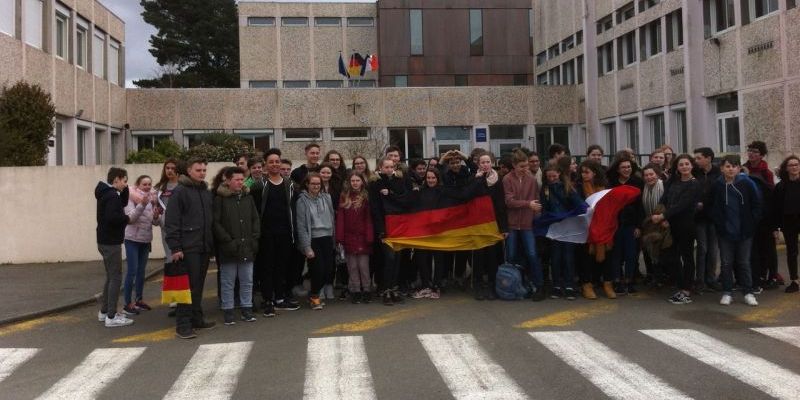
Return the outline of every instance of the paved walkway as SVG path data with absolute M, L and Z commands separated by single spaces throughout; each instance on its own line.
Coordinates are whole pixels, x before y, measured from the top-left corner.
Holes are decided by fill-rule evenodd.
M 105 271 L 101 261 L 56 263 L 48 264 L 21 264 L 0 266 L 0 325 L 32 318 L 42 315 L 68 309 L 95 301 L 95 296 L 101 292 L 105 277 Z M 161 273 L 163 266 L 163 259 L 154 259 L 147 264 L 146 277 L 150 277 Z M 123 281 L 126 267 L 123 260 Z

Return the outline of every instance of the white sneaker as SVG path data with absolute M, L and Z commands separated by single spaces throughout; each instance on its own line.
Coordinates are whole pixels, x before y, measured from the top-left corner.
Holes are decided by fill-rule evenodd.
M 749 293 L 744 296 L 745 303 L 750 306 L 758 306 L 758 303 L 755 296 L 751 293 Z
M 723 294 L 720 301 L 720 304 L 726 306 L 731 304 L 733 299 L 732 300 L 732 296 L 729 294 Z
M 133 324 L 135 320 L 129 319 L 121 313 L 117 313 L 114 318 L 110 318 L 106 317 L 105 322 L 105 327 L 109 328 L 127 326 Z
M 100 311 L 98 311 L 97 317 L 99 322 L 103 322 L 106 320 L 107 316 L 107 314 Z

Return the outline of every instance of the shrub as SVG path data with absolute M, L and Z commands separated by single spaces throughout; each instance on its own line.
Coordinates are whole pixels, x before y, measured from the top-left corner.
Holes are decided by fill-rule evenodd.
M 163 163 L 167 158 L 167 157 L 153 149 L 143 149 L 140 151 L 134 151 L 129 154 L 125 163 L 134 164 Z
M 0 166 L 30 166 L 45 165 L 48 150 L 48 141 L 53 135 L 55 111 L 51 96 L 38 85 L 32 85 L 24 81 L 20 81 L 11 87 L 3 86 L 0 96 Z

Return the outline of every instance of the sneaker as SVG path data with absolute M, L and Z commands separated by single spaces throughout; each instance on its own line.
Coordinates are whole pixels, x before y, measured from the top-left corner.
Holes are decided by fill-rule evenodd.
M 329 284 L 328 284 L 324 286 L 325 298 L 331 300 L 335 299 L 334 290 L 333 285 Z
M 275 310 L 284 311 L 294 311 L 300 309 L 299 303 L 293 299 L 285 299 L 275 303 L 273 313 Z
M 212 321 L 206 321 L 204 320 L 199 323 L 192 323 L 192 328 L 197 330 L 204 329 L 213 329 L 216 325 L 216 323 Z
M 797 281 L 792 281 L 787 287 L 786 286 L 785 293 L 795 293 L 799 291 L 800 290 L 800 286 Z
M 726 306 L 731 304 L 733 300 L 731 294 L 727 293 L 722 295 L 720 302 L 721 305 L 725 305 Z
M 754 287 L 751 292 L 751 294 L 758 295 L 758 294 L 762 294 L 764 289 L 760 286 L 756 287 Z
M 235 318 L 234 313 L 232 309 L 228 310 L 223 310 L 224 318 L 224 325 L 230 326 L 235 324 Z
M 427 288 L 423 288 L 414 293 L 412 296 L 415 299 L 430 298 L 432 293 L 431 289 Z
M 152 310 L 152 307 L 140 300 L 138 301 L 136 301 L 135 305 L 137 309 L 142 310 L 148 311 Z
M 323 305 L 319 297 L 311 297 L 309 300 L 310 306 L 312 310 L 321 310 L 323 309 Z
M 257 320 L 251 309 L 247 308 L 242 308 L 241 313 L 241 317 L 242 321 L 247 322 L 254 322 Z
M 747 305 L 752 306 L 758 306 L 758 303 L 755 296 L 751 293 L 749 293 L 744 296 L 744 300 Z
M 681 291 L 677 291 L 673 296 L 668 299 L 669 302 L 673 304 L 687 304 L 692 302 L 690 296 L 686 295 Z
M 122 312 L 125 315 L 139 315 L 139 311 L 134 304 L 135 303 L 131 303 L 123 307 Z
M 390 291 L 386 290 L 382 296 L 383 300 L 383 304 L 387 306 L 393 306 L 394 304 L 394 302 Z
M 400 304 L 404 303 L 404 297 L 400 292 L 395 290 L 396 291 L 391 291 L 391 295 L 392 301 L 393 303 Z
M 351 302 L 353 304 L 360 304 L 361 302 L 361 297 L 362 297 L 360 292 L 352 292 L 351 294 L 350 292 Z
M 366 291 L 362 293 L 361 301 L 365 304 L 368 304 L 372 302 L 372 294 L 368 291 Z
M 107 317 L 107 313 L 104 313 L 100 311 L 98 311 L 97 318 L 98 318 L 98 322 L 105 322 L 105 321 Z
M 545 292 L 541 288 L 537 288 L 533 287 L 533 292 L 531 295 L 531 299 L 532 301 L 537 302 L 545 300 L 546 296 Z
M 551 292 L 550 298 L 555 299 L 559 299 L 564 296 L 563 295 L 562 289 L 559 287 L 554 287 Z
M 342 290 L 338 298 L 338 300 L 343 301 L 347 299 L 349 292 L 349 290 L 347 289 L 343 289 L 345 290 Z
M 106 317 L 105 322 L 105 327 L 109 328 L 127 326 L 133 324 L 134 320 L 128 318 L 121 313 L 117 313 L 113 318 Z
M 441 295 L 440 290 L 438 289 L 432 289 L 430 293 L 430 299 L 440 299 Z
M 266 302 L 264 309 L 263 316 L 267 318 L 271 318 L 276 316 L 276 308 L 271 301 L 270 302 Z
M 564 292 L 564 295 L 567 300 L 575 300 L 577 295 L 577 293 L 575 289 L 573 288 L 566 288 Z
M 706 288 L 710 290 L 715 292 L 719 292 L 723 291 L 723 288 L 721 283 L 717 281 L 715 281 L 706 284 Z
M 196 333 L 191 329 L 186 329 L 188 330 L 177 330 L 176 333 L 176 337 L 177 337 L 181 339 L 193 339 L 197 337 Z

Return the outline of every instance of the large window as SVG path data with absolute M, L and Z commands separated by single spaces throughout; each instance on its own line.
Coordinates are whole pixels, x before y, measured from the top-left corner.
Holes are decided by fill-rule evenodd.
M 571 35 L 563 40 L 562 39 L 561 45 L 561 49 L 562 53 L 567 51 L 575 47 L 575 35 Z
M 634 1 L 627 4 L 619 8 L 616 13 L 617 17 L 617 25 L 625 21 L 632 19 L 636 14 Z
M 617 39 L 617 55 L 618 69 L 622 69 L 636 62 L 637 61 L 636 50 L 636 35 L 635 30 L 622 36 Z
M 289 141 L 312 141 L 321 140 L 322 134 L 321 129 L 284 129 L 284 140 Z
M 664 115 L 662 112 L 657 114 L 649 115 L 647 118 L 649 124 L 650 136 L 653 150 L 665 144 L 666 142 L 665 128 Z
M 54 54 L 61 59 L 69 59 L 69 34 L 70 30 L 69 17 L 69 10 L 65 9 L 59 5 L 57 5 L 57 9 L 55 13 L 55 24 L 54 29 L 55 43 Z
M 408 85 L 408 76 L 406 75 L 396 75 L 398 76 L 394 76 L 394 87 L 407 87 Z
M 423 133 L 422 129 L 418 128 L 391 128 L 389 131 L 389 141 L 391 145 L 398 146 L 407 159 L 418 158 L 424 158 L 425 156 L 424 152 Z
M 100 165 L 105 163 L 104 153 L 104 149 L 106 144 L 105 135 L 106 137 L 106 130 L 96 129 L 95 132 L 95 144 L 94 142 L 95 150 L 95 164 Z
M 683 45 L 683 29 L 682 10 L 679 9 L 667 15 L 666 21 L 667 35 L 667 52 L 670 52 L 678 48 Z
M 421 9 L 412 9 L 409 11 L 410 19 L 410 33 L 411 55 L 423 55 L 423 18 Z
M 252 146 L 256 151 L 265 152 L 272 147 L 271 142 L 273 131 L 268 129 L 269 130 L 235 130 L 234 134 Z
M 92 70 L 95 75 L 102 78 L 105 77 L 105 55 L 106 37 L 105 33 L 99 30 L 95 29 L 92 52 Z
M 548 73 L 546 72 L 539 74 L 536 79 L 537 85 L 548 85 Z
M 615 154 L 617 150 L 617 139 L 616 122 L 610 122 L 603 124 L 603 129 L 605 137 L 605 148 L 608 154 Z
M 687 126 L 686 113 L 685 109 L 673 110 L 675 131 L 676 135 L 677 142 L 677 146 L 676 151 L 683 153 L 688 152 L 688 133 Z
M 557 57 L 559 56 L 561 52 L 561 48 L 559 44 L 556 44 L 548 48 L 547 54 L 548 52 L 548 59 L 552 59 Z
M 544 155 L 552 143 L 559 143 L 569 148 L 569 127 L 565 126 L 536 126 L 536 150 L 540 155 Z
M 89 42 L 88 29 L 88 23 L 78 18 L 76 28 L 75 60 L 75 64 L 82 68 L 86 68 L 88 63 L 88 46 Z
M 521 125 L 491 125 L 489 128 L 489 132 L 491 143 L 491 149 L 492 151 L 498 159 L 512 154 L 513 150 L 517 148 L 522 147 L 525 140 L 525 126 Z
M 639 0 L 638 2 L 639 8 L 639 12 L 642 12 L 652 7 L 661 2 L 661 0 Z
M 735 25 L 734 4 L 734 0 L 703 0 L 704 12 L 705 37 L 708 38 Z
M 778 11 L 779 7 L 778 0 L 742 0 L 742 16 L 743 24 L 746 24 L 756 19 Z
M 598 68 L 599 76 L 602 76 L 614 70 L 613 49 L 613 40 L 607 43 L 598 47 Z
M 561 85 L 561 66 L 556 66 L 548 72 L 549 76 L 548 80 L 550 85 Z
M 578 84 L 582 84 L 584 80 L 584 57 L 585 56 L 581 55 L 576 58 L 576 72 L 577 82 Z
M 16 0 L 0 0 L 0 32 L 2 32 L 13 37 L 15 35 L 16 17 L 16 13 L 15 6 Z
M 734 92 L 733 94 L 721 96 L 716 99 L 717 125 L 719 140 L 719 147 L 723 152 L 734 153 L 739 153 L 741 150 L 741 139 L 739 125 L 739 116 L 738 97 Z
M 77 157 L 77 165 L 86 165 L 86 145 L 87 137 L 89 133 L 89 128 L 79 126 L 77 129 L 77 149 L 76 153 Z
M 43 0 L 23 0 L 24 32 L 24 39 L 27 44 L 37 48 L 42 48 L 43 27 Z
M 108 66 L 108 80 L 112 83 L 119 85 L 122 79 L 120 77 L 119 62 L 120 44 L 114 40 L 110 40 L 109 43 Z
M 536 55 L 536 60 L 537 66 L 542 64 L 547 61 L 548 57 L 547 58 L 547 53 L 546 51 L 542 51 Z
M 248 26 L 262 27 L 271 26 L 275 25 L 275 17 L 248 17 L 247 22 Z
M 647 24 L 640 29 L 640 41 L 641 59 L 645 60 L 654 56 L 661 52 L 661 20 L 659 19 Z
M 597 28 L 597 33 L 598 35 L 604 32 L 612 29 L 613 25 L 613 19 L 612 15 L 608 15 L 598 20 L 596 24 Z
M 112 130 L 110 136 L 111 140 L 110 151 L 110 164 L 115 165 L 123 161 L 123 157 L 124 153 L 122 146 L 123 146 L 123 140 L 121 132 Z
M 639 128 L 638 126 L 639 122 L 638 118 L 624 120 L 625 133 L 627 141 L 627 145 L 635 152 L 633 153 L 639 153 L 640 149 L 639 132 Z
M 133 140 L 136 145 L 136 150 L 139 151 L 146 149 L 153 149 L 159 142 L 172 140 L 172 133 L 168 131 L 159 131 L 155 132 L 151 131 L 133 131 L 132 136 Z
M 470 9 L 469 12 L 470 45 L 470 56 L 483 56 L 483 37 L 482 10 L 478 9 Z
M 571 85 L 575 84 L 575 59 L 565 62 L 562 66 L 562 84 L 567 85 Z
M 343 140 L 352 139 L 369 139 L 369 128 L 335 128 L 332 133 L 333 139 L 339 139 Z

